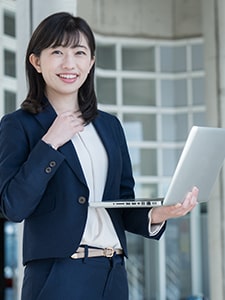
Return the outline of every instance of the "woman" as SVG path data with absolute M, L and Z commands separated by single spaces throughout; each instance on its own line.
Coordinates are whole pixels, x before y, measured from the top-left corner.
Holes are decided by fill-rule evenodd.
M 0 180 L 1 208 L 5 216 L 11 221 L 18 222 L 24 221 L 23 261 L 25 266 L 25 272 L 22 293 L 22 300 L 91 300 L 124 300 L 128 299 L 128 290 L 124 259 L 127 254 L 125 230 L 148 238 L 159 239 L 165 230 L 166 220 L 185 215 L 196 206 L 198 191 L 195 187 L 187 196 L 184 203 L 169 207 L 159 207 L 152 209 L 119 209 L 90 208 L 87 204 L 91 201 L 103 201 L 122 198 L 134 198 L 134 183 L 128 151 L 123 131 L 117 118 L 97 109 L 97 103 L 94 88 L 95 42 L 91 29 L 84 20 L 66 13 L 56 13 L 43 20 L 34 32 L 28 45 L 26 57 L 26 69 L 29 86 L 28 94 L 19 110 L 2 118 L 0 130 Z

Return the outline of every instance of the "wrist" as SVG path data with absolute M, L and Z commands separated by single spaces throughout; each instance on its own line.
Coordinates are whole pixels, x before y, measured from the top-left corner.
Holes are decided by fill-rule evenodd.
M 47 145 L 55 150 L 59 149 L 58 148 L 57 145 L 44 140 L 43 138 L 42 140 L 43 142 L 47 144 Z
M 151 211 L 151 223 L 154 224 L 159 224 L 165 221 L 163 217 L 160 212 L 160 209 L 155 207 L 156 208 L 152 208 Z

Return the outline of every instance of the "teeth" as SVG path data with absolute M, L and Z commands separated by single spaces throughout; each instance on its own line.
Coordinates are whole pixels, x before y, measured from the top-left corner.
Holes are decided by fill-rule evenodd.
M 77 77 L 77 75 L 73 74 L 59 74 L 59 77 L 67 79 L 73 79 Z

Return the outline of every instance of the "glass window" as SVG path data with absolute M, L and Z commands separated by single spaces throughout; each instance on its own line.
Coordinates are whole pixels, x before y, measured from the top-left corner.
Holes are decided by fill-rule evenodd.
M 178 79 L 174 80 L 162 80 L 161 83 L 161 100 L 162 106 L 167 107 L 172 107 L 187 106 L 187 83 L 186 79 Z
M 165 258 L 166 260 L 166 295 L 167 299 L 187 299 L 191 294 L 192 287 L 191 286 L 191 260 L 190 237 L 190 220 L 188 216 L 178 219 L 171 219 L 170 226 L 168 226 L 165 234 L 166 238 L 166 252 L 167 254 Z
M 203 45 L 201 44 L 195 44 L 197 45 L 192 45 L 192 70 L 204 70 L 204 60 L 203 49 Z
M 17 266 L 18 262 L 17 261 L 18 257 L 17 244 L 17 233 L 16 224 L 11 222 L 6 221 L 5 223 L 4 230 L 4 241 L 5 247 L 4 255 L 5 253 L 4 262 L 4 274 L 6 283 L 5 298 L 6 300 L 15 299 L 16 299 L 16 288 L 15 290 L 16 284 Z
M 12 37 L 15 37 L 16 36 L 16 32 L 15 15 L 11 12 L 5 11 L 4 14 L 4 34 L 8 35 Z
M 15 110 L 16 108 L 16 94 L 14 92 L 8 91 L 4 91 L 4 109 L 5 113 L 9 113 Z
M 161 72 L 170 72 L 174 73 L 179 72 L 185 72 L 187 68 L 186 61 L 186 47 L 184 46 L 162 46 L 160 47 L 161 67 Z
M 144 261 L 144 254 L 143 256 L 144 248 L 143 239 L 139 236 L 131 234 L 132 233 L 126 233 L 129 245 L 129 260 L 127 260 L 127 264 L 126 264 L 128 276 L 129 288 L 129 299 L 134 300 L 141 299 L 139 300 L 144 299 L 144 281 L 145 281 L 143 269 Z
M 170 115 L 163 115 L 162 122 L 162 137 L 163 141 L 168 142 L 185 141 L 187 136 L 188 128 L 188 121 L 187 114 L 172 114 Z
M 15 52 L 10 51 L 8 50 L 4 50 L 4 74 L 8 76 L 15 77 L 16 77 L 16 56 Z
M 110 104 L 110 113 L 112 110 L 121 117 L 129 145 L 129 149 L 135 181 L 135 189 L 136 197 L 164 197 L 167 191 L 190 128 L 193 125 L 205 126 L 206 122 L 204 89 L 203 44 L 193 39 L 189 41 L 185 40 L 173 41 L 151 41 L 151 47 L 148 41 L 144 44 L 136 43 L 136 39 L 132 41 L 132 46 L 121 39 L 117 41 L 116 37 L 111 39 L 112 43 L 106 46 L 102 45 L 103 36 L 100 42 L 99 61 L 97 67 L 107 70 L 107 78 L 97 80 L 97 93 L 101 103 Z M 166 233 L 165 240 L 165 245 L 169 255 L 161 261 L 161 256 L 164 250 L 164 242 L 156 243 L 131 235 L 128 240 L 130 252 L 130 258 L 128 264 L 128 274 L 131 300 L 142 299 L 159 299 L 165 292 L 165 299 L 187 299 L 192 293 L 191 278 L 192 274 L 190 240 L 192 238 L 193 245 L 196 240 L 190 233 L 190 214 L 184 218 L 172 221 L 172 225 Z M 207 287 L 208 279 L 203 275 L 203 290 Z M 207 232 L 201 232 L 199 236 L 207 236 Z M 166 274 L 166 282 L 159 279 Z M 203 262 L 203 271 L 208 269 Z M 207 262 L 207 252 L 204 256 Z M 151 252 L 151 259 L 148 258 Z M 106 104 L 105 109 L 109 109 Z
M 142 47 L 144 48 L 138 47 L 132 47 L 134 48 L 128 47 L 123 47 L 122 50 L 122 68 L 123 70 L 136 71 L 149 71 L 147 72 L 155 71 L 155 58 L 154 47 Z
M 115 45 L 104 45 L 98 44 L 96 50 L 96 65 L 98 68 L 111 70 L 115 70 L 116 68 L 116 62 L 115 49 Z
M 123 121 L 128 141 L 144 141 L 142 140 L 155 141 L 156 139 L 156 115 L 142 114 L 137 113 L 135 114 L 124 114 L 124 118 Z
M 116 79 L 114 78 L 108 78 L 98 77 L 96 80 L 96 95 L 97 93 L 99 103 L 106 104 L 116 104 Z
M 143 149 L 134 147 L 130 147 L 129 149 L 131 157 L 134 175 L 137 176 L 156 176 L 157 174 L 157 153 L 155 149 Z
M 155 87 L 155 80 L 141 79 L 135 78 L 137 79 L 123 79 L 123 104 L 126 105 L 135 105 L 140 106 L 144 105 L 151 106 L 155 106 L 156 102 Z
M 173 176 L 173 174 L 175 170 L 177 164 L 182 150 L 176 149 L 164 149 L 163 152 L 163 175 L 166 176 Z
M 149 198 L 149 197 L 153 198 L 157 198 L 158 196 L 158 185 L 153 183 L 136 183 L 135 186 L 135 193 L 137 198 Z
M 193 105 L 204 105 L 205 101 L 205 97 L 204 93 L 205 89 L 204 78 L 193 78 L 192 81 L 192 90 L 193 96 L 192 94 L 193 101 Z
M 206 121 L 206 116 L 205 112 L 196 112 L 194 113 L 193 114 L 193 124 L 197 126 L 206 126 L 207 122 Z

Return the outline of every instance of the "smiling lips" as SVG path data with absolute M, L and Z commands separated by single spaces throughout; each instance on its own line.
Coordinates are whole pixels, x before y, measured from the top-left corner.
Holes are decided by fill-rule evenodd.
M 58 76 L 62 79 L 72 81 L 73 81 L 79 76 L 76 74 L 58 74 Z

